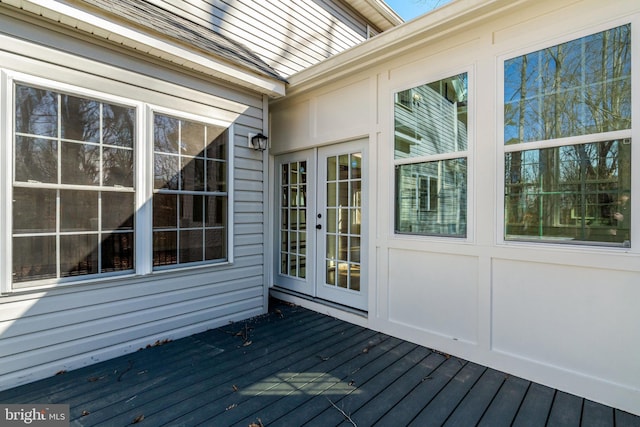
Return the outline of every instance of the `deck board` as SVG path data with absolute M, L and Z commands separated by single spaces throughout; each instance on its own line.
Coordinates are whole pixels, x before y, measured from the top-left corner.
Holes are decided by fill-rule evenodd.
M 529 386 L 530 382 L 517 377 L 508 376 L 494 397 L 490 405 L 480 421 L 477 427 L 506 427 L 510 426 L 514 419 L 523 400 Z
M 340 395 L 354 387 L 350 384 L 350 378 L 355 366 L 359 366 L 365 363 L 364 359 L 374 359 L 398 345 L 401 341 L 382 335 L 377 335 L 364 342 L 355 343 L 345 352 L 336 356 L 320 358 L 321 362 L 318 371 L 314 377 L 309 379 L 277 403 L 263 408 L 260 412 L 260 418 L 265 425 L 276 425 L 278 419 L 286 419 L 287 424 L 297 419 L 302 422 L 319 413 L 327 406 L 328 400 Z M 375 347 L 364 355 L 363 348 L 368 348 L 375 343 Z M 244 418 L 238 425 L 249 424 L 250 419 Z M 296 412 L 299 408 L 304 408 L 303 410 Z
M 427 376 L 422 378 L 420 384 L 416 387 L 397 405 L 389 411 L 380 419 L 376 425 L 393 427 L 398 426 L 408 425 L 422 410 L 449 382 L 464 366 L 465 362 L 454 357 L 447 357 L 438 368 Z
M 614 414 L 615 412 L 615 427 L 640 427 L 640 416 L 635 416 L 626 412 L 615 409 Z
M 611 408 L 595 402 L 585 400 L 583 408 L 581 427 L 614 427 L 614 410 Z
M 72 426 L 123 426 L 133 424 L 159 426 L 247 426 L 253 423 L 267 427 L 282 426 L 439 426 L 524 427 L 535 426 L 640 427 L 639 417 L 479 365 L 295 306 L 273 300 L 271 313 L 174 341 L 158 343 L 136 352 L 9 390 L 0 392 L 0 403 L 61 403 L 70 405 Z
M 209 363 L 198 365 L 185 376 L 178 377 L 172 376 L 165 387 L 153 390 L 153 400 L 143 405 L 139 402 L 132 401 L 132 409 L 118 415 L 109 421 L 116 425 L 136 417 L 140 411 L 147 417 L 154 417 L 159 425 L 167 423 L 179 425 L 178 421 L 173 422 L 180 417 L 210 417 L 227 410 L 233 403 L 226 405 L 218 400 L 234 392 L 233 385 L 243 390 L 258 379 L 271 375 L 279 370 L 285 369 L 295 360 L 303 355 L 309 355 L 318 349 L 338 342 L 341 335 L 347 338 L 364 329 L 336 321 L 329 323 L 329 329 L 322 325 L 297 334 L 302 338 L 293 347 L 289 337 L 275 342 L 267 355 L 254 355 L 255 349 L 248 349 L 259 341 L 258 337 L 248 346 L 225 356 L 231 359 L 221 365 Z M 199 412 L 203 403 L 212 401 L 216 403 L 210 412 L 203 413 Z M 172 391 L 167 395 L 166 390 Z
M 474 363 L 469 362 L 460 370 L 438 394 L 420 413 L 409 425 L 419 427 L 442 426 L 457 407 L 468 392 L 479 379 L 487 368 Z
M 456 409 L 446 421 L 445 427 L 465 427 L 471 425 L 477 425 L 493 399 L 504 382 L 507 376 L 503 373 L 492 369 L 487 369 L 479 379 Z
M 352 419 L 356 421 L 358 425 L 369 426 L 376 424 L 383 416 L 397 406 L 402 405 L 408 394 L 423 381 L 425 381 L 442 363 L 446 359 L 442 356 L 422 348 L 421 349 L 427 351 L 426 357 L 422 357 L 425 352 L 414 352 L 414 365 L 400 375 L 382 392 L 373 397 L 367 404 L 352 415 Z M 416 360 L 421 357 L 421 360 Z
M 513 423 L 513 427 L 531 427 L 546 426 L 551 407 L 555 396 L 556 390 L 550 388 L 539 384 L 532 383 L 527 391 L 523 402 Z
M 285 359 L 280 364 L 275 366 L 269 365 L 248 375 L 237 378 L 238 392 L 233 392 L 231 386 L 228 393 L 217 400 L 209 403 L 195 412 L 199 413 L 203 410 L 211 415 L 207 418 L 203 419 L 194 418 L 194 412 L 174 421 L 178 424 L 192 425 L 209 420 L 214 425 L 233 425 L 247 413 L 260 413 L 266 407 L 277 402 L 279 398 L 287 394 L 294 393 L 306 382 L 320 376 L 326 368 L 320 366 L 324 357 L 334 358 L 339 356 L 353 347 L 353 342 L 364 344 L 373 336 L 373 331 L 361 330 L 356 334 L 343 334 L 325 339 L 313 346 L 308 346 Z M 318 358 L 319 353 L 324 356 Z
M 185 391 L 185 387 L 199 385 L 205 380 L 209 380 L 212 384 L 227 377 L 250 358 L 254 365 L 265 359 L 247 353 L 247 347 L 242 347 L 243 339 L 234 335 L 234 331 L 243 329 L 242 325 L 226 329 L 231 333 L 222 335 L 215 333 L 219 338 L 214 347 L 213 355 L 207 354 L 212 345 L 207 342 L 195 343 L 196 348 L 206 349 L 202 356 L 182 357 L 184 347 L 194 345 L 194 341 L 188 342 L 179 341 L 179 347 L 170 343 L 165 346 L 172 351 L 163 354 L 163 359 L 148 360 L 148 364 L 138 363 L 139 369 L 129 375 L 123 375 L 120 379 L 121 386 L 105 395 L 96 394 L 81 400 L 72 401 L 79 412 L 85 410 L 91 413 L 87 418 L 109 419 L 109 414 L 115 415 L 121 419 L 133 416 L 142 408 L 164 407 L 171 401 L 179 401 Z M 285 341 L 292 328 L 286 327 L 271 336 L 276 341 Z M 311 322 L 310 328 L 314 331 L 330 326 L 326 319 Z M 262 345 L 256 343 L 256 348 L 251 350 L 259 352 L 263 351 Z M 218 349 L 223 349 L 224 358 L 219 353 Z M 118 419 L 110 419 L 114 424 Z M 337 321 L 333 327 L 339 327 Z M 233 336 L 231 340 L 226 335 Z M 116 412 L 113 407 L 119 408 Z M 169 391 L 170 397 L 166 398 Z
M 579 427 L 581 420 L 583 399 L 573 395 L 558 391 L 556 394 L 549 417 L 548 424 L 560 427 Z
M 304 425 L 315 426 L 338 425 L 345 420 L 344 414 L 336 409 L 337 406 L 355 422 L 360 425 L 366 425 L 359 422 L 355 413 L 387 387 L 389 383 L 412 367 L 415 363 L 415 358 L 422 359 L 426 354 L 426 349 L 420 348 L 413 344 L 404 342 L 363 367 L 353 374 L 348 384 L 352 384 L 353 389 L 344 395 L 331 399 L 330 406 Z

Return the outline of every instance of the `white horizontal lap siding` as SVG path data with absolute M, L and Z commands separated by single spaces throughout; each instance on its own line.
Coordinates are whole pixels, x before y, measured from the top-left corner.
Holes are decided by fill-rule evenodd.
M 279 0 L 252 1 L 248 0 L 230 0 L 214 3 L 201 0 L 180 1 L 176 0 L 153 0 L 156 4 L 175 13 L 179 13 L 196 23 L 213 29 L 247 46 L 285 77 L 366 40 L 367 34 L 367 24 L 340 5 L 326 3 L 324 7 L 311 0 L 285 1 Z
M 175 339 L 257 315 L 265 311 L 264 267 L 263 154 L 247 148 L 247 133 L 262 131 L 263 103 L 261 95 L 195 77 L 192 73 L 181 73 L 172 67 L 163 68 L 157 61 L 147 62 L 147 58 L 129 56 L 116 49 L 112 50 L 58 34 L 48 33 L 41 28 L 34 32 L 32 26 L 9 19 L 11 26 L 2 26 L 5 18 L 0 17 L 0 27 L 11 29 L 16 39 L 2 36 L 13 43 L 4 44 L 0 53 L 0 66 L 14 72 L 44 76 L 63 83 L 129 98 L 133 101 L 168 108 L 177 108 L 187 114 L 196 114 L 214 119 L 235 117 L 232 138 L 235 170 L 229 171 L 234 190 L 229 199 L 233 204 L 234 214 L 229 224 L 233 237 L 234 262 L 172 271 L 161 271 L 145 276 L 122 277 L 24 293 L 20 292 L 0 297 L 0 390 L 127 353 L 165 339 Z M 48 48 L 43 48 L 38 40 L 48 35 Z M 22 54 L 5 52 L 19 44 Z M 81 55 L 68 54 L 70 46 Z M 24 43 L 35 33 L 34 43 Z M 103 57 L 102 63 L 87 59 Z
M 264 232 L 263 223 L 265 219 L 264 208 L 263 164 L 263 152 L 256 151 L 248 147 L 248 133 L 256 133 L 261 132 L 263 128 L 252 128 L 248 121 L 245 125 L 239 124 L 235 126 L 236 138 L 233 178 L 234 176 L 234 192 L 233 197 L 234 209 L 234 263 L 246 266 L 262 266 L 264 262 Z
M 194 323 L 193 316 L 211 312 L 219 307 L 262 296 L 259 279 L 248 280 L 244 277 L 219 283 L 212 283 L 209 277 L 189 276 L 188 287 L 185 278 L 171 280 L 171 287 L 162 293 L 155 287 L 162 279 L 148 285 L 154 289 L 147 289 L 147 294 L 134 298 L 87 305 L 86 300 L 92 296 L 88 294 L 72 308 L 64 312 L 59 311 L 31 317 L 28 312 L 6 327 L 2 337 L 4 349 L 2 364 L 2 370 L 11 370 L 12 365 L 17 369 L 22 366 L 24 357 L 30 357 L 36 360 L 48 360 L 49 356 L 43 357 L 43 349 L 59 358 L 64 354 L 55 354 L 55 346 L 64 343 L 72 343 L 78 340 L 84 340 L 88 343 L 95 343 L 95 347 L 100 348 L 104 345 L 96 340 L 99 336 L 112 333 L 117 333 L 122 336 L 128 335 L 120 332 L 171 319 L 166 327 L 172 330 Z M 19 359 L 11 359 L 12 354 L 30 353 Z M 210 315 L 205 315 L 202 321 L 211 321 Z M 164 333 L 164 328 L 159 328 L 156 333 Z M 86 345 L 87 350 L 93 350 L 92 345 Z M 173 289 L 177 283 L 182 289 Z M 48 329 L 41 327 L 45 321 Z

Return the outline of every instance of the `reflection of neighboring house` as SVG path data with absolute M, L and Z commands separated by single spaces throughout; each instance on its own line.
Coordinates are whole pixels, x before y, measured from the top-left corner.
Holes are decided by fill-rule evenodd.
M 462 75 L 446 81 L 441 81 L 436 85 L 423 85 L 395 93 L 394 117 L 395 129 L 395 152 L 397 160 L 415 157 L 426 158 L 446 152 L 457 152 L 466 150 L 467 132 L 467 102 Z M 422 163 L 410 168 L 400 168 L 397 173 L 400 203 L 397 213 L 397 230 L 410 233 L 434 232 L 458 235 L 460 230 L 457 225 L 462 219 L 465 193 L 458 183 L 457 172 L 443 163 Z
M 467 138 L 466 118 L 467 106 L 466 93 L 460 83 L 452 84 L 460 81 L 459 77 L 447 81 L 441 81 L 436 90 L 427 84 L 395 93 L 395 112 L 396 138 L 400 140 L 396 149 L 398 153 L 398 158 L 402 158 L 404 152 L 408 155 L 425 156 L 447 151 L 459 151 L 463 149 Z

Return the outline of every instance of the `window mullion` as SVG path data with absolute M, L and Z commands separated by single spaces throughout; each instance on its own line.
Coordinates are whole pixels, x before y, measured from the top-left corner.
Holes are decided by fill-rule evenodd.
M 56 237 L 55 241 L 56 249 L 56 279 L 60 279 L 62 274 L 61 269 L 61 264 L 62 260 L 61 253 L 61 212 L 62 208 L 61 197 L 61 192 L 59 187 L 62 183 L 62 121 L 61 117 L 62 105 L 62 98 L 61 94 L 57 94 L 57 107 L 58 111 L 57 118 L 57 181 L 58 188 L 56 190 Z
M 152 114 L 149 107 L 138 106 L 137 115 L 137 121 L 135 145 L 134 147 L 136 200 L 135 219 L 135 239 L 136 243 L 135 258 L 135 270 L 138 275 L 143 275 L 151 273 L 153 264 L 152 235 L 153 219 L 152 215 L 153 185 L 154 178 L 152 149 L 153 143 L 153 129 Z
M 7 101 L 0 104 L 0 137 L 1 142 L 0 145 L 0 173 L 2 177 L 0 191 L 0 199 L 5 204 L 2 206 L 11 206 L 12 195 L 13 169 L 12 165 L 13 161 L 13 123 L 11 122 L 14 115 L 12 105 L 14 99 L 13 92 L 13 87 L 11 80 L 2 69 L 0 72 L 0 99 Z M 0 261 L 0 295 L 11 292 L 12 260 L 12 242 L 13 238 L 12 213 L 10 209 L 2 209 L 0 212 L 0 246 L 5 249 L 2 253 Z
M 601 141 L 625 139 L 630 139 L 632 133 L 630 129 L 606 132 L 595 134 L 581 135 L 569 137 L 547 140 L 528 142 L 517 144 L 504 145 L 504 151 L 505 153 L 539 149 L 576 145 Z
M 405 165 L 419 163 L 438 161 L 445 160 L 451 160 L 461 158 L 468 158 L 468 151 L 460 151 L 458 152 L 444 153 L 440 154 L 425 156 L 414 157 L 402 159 L 398 159 L 394 160 L 394 165 Z

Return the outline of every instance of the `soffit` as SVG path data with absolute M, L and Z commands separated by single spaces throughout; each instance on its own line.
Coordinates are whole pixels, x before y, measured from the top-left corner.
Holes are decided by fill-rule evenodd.
M 45 0 L 0 0 L 2 2 L 59 23 L 144 53 L 252 90 L 274 97 L 284 96 L 286 80 L 246 47 L 211 30 L 175 15 L 143 0 L 91 0 L 66 2 Z
M 386 31 L 399 25 L 405 21 L 382 0 L 343 0 L 381 30 Z

